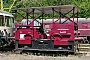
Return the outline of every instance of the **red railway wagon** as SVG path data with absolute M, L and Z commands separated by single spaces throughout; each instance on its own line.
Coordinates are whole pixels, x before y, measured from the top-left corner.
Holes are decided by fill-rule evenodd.
M 78 33 L 79 35 L 78 36 L 80 37 L 82 42 L 85 43 L 89 43 L 90 41 L 90 32 L 89 34 L 90 30 L 90 18 L 78 18 Z M 47 31 L 51 29 L 49 25 L 52 23 L 52 19 L 47 19 L 45 20 L 44 18 L 43 23 L 43 24 L 47 25 L 44 27 L 48 30 Z M 69 21 L 66 21 L 66 19 L 62 18 L 61 21 L 62 19 L 61 23 L 65 22 L 65 24 L 70 23 Z M 77 18 L 74 18 L 75 23 L 76 21 L 77 23 Z M 72 20 L 73 18 L 69 18 Z M 59 23 L 59 21 L 56 22 Z M 56 18 L 55 21 L 57 20 Z M 39 22 L 41 22 L 40 20 Z M 76 32 L 76 31 L 75 30 L 75 32 Z
M 15 11 L 16 12 L 20 14 L 25 20 L 26 18 L 26 23 L 20 24 L 17 23 L 16 26 L 14 34 L 15 32 L 15 41 L 16 41 L 15 45 L 16 49 L 19 49 L 20 48 L 24 50 L 28 50 L 39 51 L 37 52 L 42 51 L 47 51 L 52 52 L 52 51 L 56 52 L 55 51 L 69 53 L 67 52 L 71 52 L 75 53 L 76 51 L 74 50 L 78 49 L 73 46 L 77 45 L 74 43 L 79 40 L 78 37 L 78 27 L 76 22 L 74 22 L 74 14 L 76 13 L 78 17 L 78 15 L 79 9 L 74 5 L 63 5 L 59 6 L 55 6 L 39 7 L 24 8 L 20 8 L 14 9 Z M 43 20 L 45 15 L 47 15 L 48 14 L 52 14 L 52 23 L 50 24 L 51 30 L 50 29 L 47 33 L 47 28 L 46 30 L 44 26 L 45 26 L 47 25 L 43 24 Z M 66 24 L 62 23 L 64 24 L 58 23 L 60 24 L 55 23 L 58 21 L 62 21 L 60 20 L 61 18 L 65 18 L 71 23 Z M 18 12 L 17 10 L 20 10 L 25 12 L 26 14 L 26 16 L 25 17 Z M 60 17 L 57 18 L 60 18 L 56 21 L 54 21 L 54 14 L 56 14 Z M 72 14 L 73 19 L 71 20 L 69 17 L 65 16 L 69 13 Z M 42 18 L 42 23 L 41 23 L 36 19 L 40 18 Z M 39 23 L 38 25 L 35 25 L 35 21 Z M 38 15 L 38 18 L 35 16 L 35 14 Z M 77 31 L 75 35 L 74 31 Z M 32 20 L 28 20 L 30 19 L 32 18 Z M 78 22 L 78 19 L 77 20 Z M 78 39 L 75 39 L 76 38 Z
M 90 30 L 90 18 L 85 18 L 87 19 L 83 18 L 82 21 L 84 22 L 79 22 L 78 25 L 78 29 L 80 33 L 80 35 L 79 36 L 83 38 L 83 41 L 81 42 L 86 43 L 90 43 L 90 32 L 89 34 Z

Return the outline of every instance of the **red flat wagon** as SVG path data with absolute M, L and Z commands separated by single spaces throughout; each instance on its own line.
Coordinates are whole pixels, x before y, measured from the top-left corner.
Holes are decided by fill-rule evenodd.
M 78 49 L 73 46 L 75 46 L 75 42 L 81 39 L 78 38 L 78 17 L 77 19 L 77 23 L 75 22 L 74 21 L 75 12 L 77 15 L 78 16 L 79 9 L 74 5 L 62 5 L 60 6 L 55 6 L 39 7 L 24 8 L 20 8 L 14 9 L 17 13 L 20 13 L 16 10 L 20 10 L 25 12 L 26 13 L 26 17 L 24 17 L 21 15 L 26 21 L 26 23 L 20 24 L 16 24 L 15 33 L 16 49 L 19 49 L 20 48 L 24 50 L 28 50 L 41 51 L 50 51 L 48 52 L 52 51 L 65 52 L 69 53 L 67 52 L 71 52 L 75 53 L 76 51 L 74 50 Z M 48 24 L 43 24 L 43 20 L 45 15 L 47 15 L 48 14 L 52 14 L 52 23 Z M 61 18 L 65 18 L 67 20 L 71 22 L 66 24 L 63 22 L 62 24 L 61 22 Z M 59 19 L 55 21 L 54 22 L 54 17 L 55 15 L 53 14 L 56 14 L 60 17 L 58 17 Z M 70 17 L 67 17 L 67 14 L 70 14 L 68 13 L 72 14 L 73 19 L 71 21 Z M 41 17 L 42 23 L 41 23 L 38 21 L 36 20 Z M 35 14 L 39 17 L 38 18 L 34 18 L 36 17 Z M 60 23 L 57 23 L 55 22 L 60 21 Z M 35 23 L 37 24 L 38 22 L 38 25 L 35 25 Z M 29 16 L 30 14 L 30 18 Z M 27 45 L 27 49 L 26 47 Z

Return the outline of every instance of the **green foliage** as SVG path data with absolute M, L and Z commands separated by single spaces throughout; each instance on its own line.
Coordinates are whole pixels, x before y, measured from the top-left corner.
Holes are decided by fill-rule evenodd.
M 72 4 L 74 4 L 79 7 L 80 10 L 79 17 L 84 18 L 90 18 L 90 0 L 72 0 Z
M 70 5 L 70 4 L 73 4 L 76 5 L 80 10 L 79 16 L 80 18 L 86 18 L 87 17 L 87 18 L 90 18 L 90 0 L 17 0 L 17 1 L 14 7 L 14 8 L 30 8 L 30 7 L 40 7 L 40 6 L 58 6 L 58 5 L 68 5 L 69 4 Z M 52 15 L 45 15 L 45 18 L 50 18 Z M 16 20 L 18 20 L 21 17 L 17 15 L 15 17 L 17 17 Z M 10 4 L 12 0 L 10 0 L 10 1 L 7 6 L 10 5 Z M 55 14 L 55 17 L 59 17 L 58 15 Z M 23 13 L 21 12 L 23 14 Z M 70 15 L 69 15 L 70 16 Z M 17 16 L 18 16 L 18 17 Z
M 71 2 L 71 0 L 20 0 L 22 1 L 18 1 L 16 5 L 16 7 L 20 7 L 18 8 L 23 7 L 34 7 L 47 6 L 55 6 L 60 5 L 64 4 L 62 5 L 66 4 L 70 4 Z

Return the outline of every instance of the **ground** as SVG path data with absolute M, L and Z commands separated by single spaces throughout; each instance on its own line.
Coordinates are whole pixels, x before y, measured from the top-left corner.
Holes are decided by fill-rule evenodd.
M 19 54 L 14 54 L 4 53 L 0 53 L 0 60 L 90 60 L 90 54 L 89 53 L 85 55 L 81 56 L 72 56 L 72 55 L 67 57 L 65 56 L 62 57 L 60 56 L 55 57 L 51 56 L 37 56 L 33 55 L 21 54 L 23 55 Z

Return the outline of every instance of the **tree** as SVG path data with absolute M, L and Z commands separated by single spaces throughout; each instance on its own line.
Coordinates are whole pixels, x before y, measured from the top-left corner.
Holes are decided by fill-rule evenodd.
M 87 18 L 85 17 L 89 18 L 90 16 L 90 0 L 18 0 L 15 7 L 18 8 L 24 8 L 22 7 L 26 8 L 33 7 L 48 6 L 54 6 L 63 5 L 67 5 L 70 4 L 68 5 L 72 4 L 77 6 L 80 10 L 79 17 L 82 18 Z M 56 17 L 58 16 L 56 15 L 55 15 Z M 21 11 L 21 13 L 22 13 L 22 12 Z M 48 17 L 48 16 L 47 15 L 47 17 Z M 50 16 L 49 15 L 49 17 L 50 17 Z
M 72 0 L 72 4 L 74 4 L 79 7 L 80 11 L 79 17 L 83 18 L 87 18 L 85 17 L 89 18 L 90 16 L 90 0 Z

